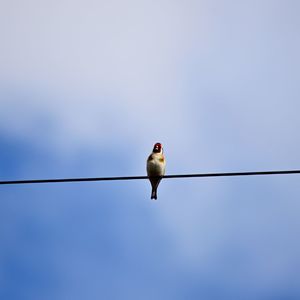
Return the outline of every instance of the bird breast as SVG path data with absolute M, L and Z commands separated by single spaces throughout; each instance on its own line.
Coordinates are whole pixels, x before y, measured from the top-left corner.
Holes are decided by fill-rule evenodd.
M 153 155 L 153 154 L 149 156 L 147 164 L 147 170 L 148 176 L 160 176 L 164 175 L 165 171 L 165 160 L 163 156 L 164 155 Z

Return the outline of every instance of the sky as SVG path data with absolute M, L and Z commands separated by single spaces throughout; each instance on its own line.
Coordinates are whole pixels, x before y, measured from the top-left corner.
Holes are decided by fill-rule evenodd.
M 92 0 L 28 1 L 12 0 L 0 2 L 0 180 L 146 175 L 146 159 L 156 141 L 163 144 L 167 162 L 167 174 L 300 169 L 299 119 L 300 35 L 299 2 L 294 0 L 228 1 L 217 0 L 181 1 Z M 260 177 L 164 179 L 159 186 L 158 201 L 150 201 L 150 184 L 147 180 L 131 181 L 0 186 L 0 298 L 32 300 L 43 299 L 143 299 L 147 300 L 222 299 L 294 300 L 300 298 L 300 241 L 300 188 L 298 175 Z

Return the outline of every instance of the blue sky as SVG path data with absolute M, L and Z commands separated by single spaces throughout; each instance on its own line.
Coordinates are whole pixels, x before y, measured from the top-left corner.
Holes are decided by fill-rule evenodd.
M 14 1 L 1 2 L 0 17 L 0 179 L 48 178 L 141 175 L 145 175 L 145 161 L 156 141 L 163 143 L 167 160 L 167 173 L 220 172 L 300 168 L 298 132 L 299 125 L 300 27 L 298 1 L 134 1 L 81 1 Z M 147 181 L 79 183 L 17 186 L 1 186 L 0 191 L 0 299 L 211 299 L 299 299 L 300 261 L 299 176 L 284 176 L 163 180 L 159 188 L 157 201 L 150 201 L 150 185 Z

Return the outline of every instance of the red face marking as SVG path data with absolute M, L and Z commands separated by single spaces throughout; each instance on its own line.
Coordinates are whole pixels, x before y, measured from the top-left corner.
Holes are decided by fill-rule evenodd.
M 160 143 L 157 143 L 154 145 L 153 152 L 157 153 L 161 152 L 162 146 Z

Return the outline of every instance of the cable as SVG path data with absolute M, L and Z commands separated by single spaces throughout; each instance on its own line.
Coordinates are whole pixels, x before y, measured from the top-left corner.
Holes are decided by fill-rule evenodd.
M 26 184 L 45 183 L 49 183 L 72 182 L 78 182 L 101 181 L 105 181 L 128 180 L 134 180 L 149 179 L 149 176 L 125 176 L 123 177 L 104 177 L 82 178 L 74 178 L 52 179 L 45 179 L 23 180 L 0 181 L 0 185 L 19 184 Z M 282 170 L 280 171 L 264 171 L 242 172 L 216 173 L 211 173 L 189 174 L 167 175 L 160 177 L 164 179 L 183 178 L 208 177 L 219 177 L 242 176 L 267 175 L 277 175 L 296 174 L 300 174 L 300 170 Z

